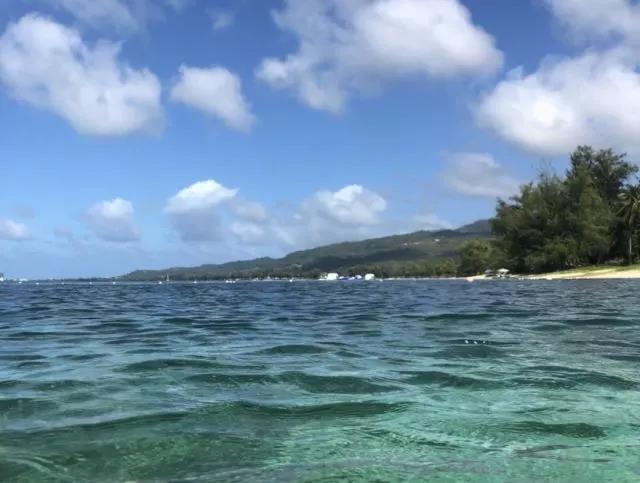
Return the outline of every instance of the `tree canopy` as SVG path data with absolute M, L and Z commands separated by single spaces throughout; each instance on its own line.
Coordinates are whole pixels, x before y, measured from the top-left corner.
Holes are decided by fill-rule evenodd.
M 546 172 L 541 173 L 537 181 L 522 186 L 520 192 L 509 200 L 499 200 L 492 226 L 497 245 L 503 250 L 511 269 L 520 272 L 539 272 L 566 269 L 620 259 L 626 255 L 625 248 L 629 246 L 629 238 L 637 235 L 636 225 L 640 219 L 636 214 L 640 211 L 640 196 L 637 205 L 633 202 L 636 192 L 631 178 L 639 169 L 627 161 L 626 155 L 616 153 L 610 149 L 596 150 L 587 146 L 579 146 L 570 157 L 570 166 L 564 177 Z M 621 210 L 621 206 L 628 206 L 627 211 Z

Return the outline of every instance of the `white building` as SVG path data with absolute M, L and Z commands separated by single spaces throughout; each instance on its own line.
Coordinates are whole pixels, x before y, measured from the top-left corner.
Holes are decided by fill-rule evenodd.
M 0 282 L 4 282 L 5 281 L 5 277 L 3 273 L 1 271 L 0 274 Z
M 339 280 L 339 274 L 337 273 L 329 273 L 324 275 L 319 279 L 323 280 L 328 281 L 335 281 Z
M 375 279 L 376 278 L 375 274 L 370 273 L 366 273 L 364 278 L 366 281 L 370 281 Z

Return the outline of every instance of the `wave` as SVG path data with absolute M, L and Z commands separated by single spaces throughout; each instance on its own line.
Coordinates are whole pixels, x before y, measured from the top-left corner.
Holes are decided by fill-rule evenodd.
M 365 378 L 353 376 L 327 376 L 313 375 L 301 372 L 287 372 L 278 377 L 279 380 L 286 383 L 295 385 L 308 392 L 314 393 L 341 394 L 371 394 L 395 391 L 399 389 L 395 386 L 378 384 L 369 381 Z
M 229 374 L 207 373 L 205 374 L 197 374 L 185 377 L 185 380 L 193 383 L 204 384 L 227 385 L 262 384 L 277 383 L 279 378 L 264 374 Z
M 484 379 L 478 379 L 466 376 L 461 376 L 445 372 L 435 371 L 417 371 L 415 372 L 404 372 L 411 376 L 403 381 L 405 382 L 417 385 L 436 385 L 444 387 L 458 387 L 484 389 L 494 389 L 503 387 L 503 383 Z
M 616 375 L 561 366 L 547 365 L 540 365 L 536 366 L 530 366 L 522 370 L 525 374 L 535 373 L 533 376 L 522 378 L 515 378 L 511 381 L 518 384 L 550 388 L 573 388 L 578 386 L 589 385 L 604 387 L 620 390 L 630 390 L 637 389 L 640 385 L 638 382 L 621 377 Z
M 534 421 L 523 421 L 504 425 L 502 428 L 511 431 L 534 434 L 547 435 L 556 435 L 574 438 L 585 438 L 589 439 L 606 437 L 606 433 L 603 429 L 596 425 L 585 423 L 559 423 L 553 424 Z
M 196 369 L 209 368 L 224 368 L 226 366 L 217 362 L 200 359 L 182 359 L 176 358 L 172 359 L 169 358 L 165 359 L 155 359 L 128 364 L 120 369 L 123 372 L 129 372 L 134 373 L 138 372 L 157 371 L 174 368 L 192 368 Z
M 471 344 L 455 345 L 443 350 L 432 353 L 432 357 L 443 359 L 462 359 L 466 358 L 491 359 L 498 359 L 507 355 L 503 350 L 484 344 L 477 344 L 469 343 Z
M 272 347 L 255 352 L 256 354 L 273 355 L 293 355 L 316 354 L 327 352 L 327 349 L 316 345 L 308 344 L 286 344 Z

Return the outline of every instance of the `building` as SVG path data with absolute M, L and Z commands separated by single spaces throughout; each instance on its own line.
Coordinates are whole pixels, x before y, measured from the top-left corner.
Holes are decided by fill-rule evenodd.
M 337 273 L 329 273 L 324 275 L 319 279 L 329 281 L 334 281 L 339 280 L 339 274 Z
M 0 282 L 4 282 L 5 281 L 5 277 L 3 273 L 1 271 L 0 274 Z

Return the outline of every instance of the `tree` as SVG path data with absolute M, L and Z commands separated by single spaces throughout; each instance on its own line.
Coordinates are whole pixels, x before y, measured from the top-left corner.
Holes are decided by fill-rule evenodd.
M 619 154 L 610 149 L 596 150 L 588 146 L 578 146 L 574 152 L 570 155 L 571 167 L 567 174 L 567 180 L 575 175 L 578 170 L 585 169 L 592 178 L 595 186 L 603 198 L 613 207 L 617 204 L 618 198 L 618 194 L 630 176 L 638 172 L 638 167 L 628 162 L 625 153 Z
M 574 264 L 579 264 L 583 262 L 601 263 L 610 253 L 613 242 L 611 235 L 613 210 L 598 189 L 593 177 L 587 168 L 582 167 L 574 171 L 565 181 L 567 201 L 565 220 L 565 231 L 574 236 L 568 238 L 575 240 L 575 252 L 579 257 Z
M 459 273 L 464 276 L 480 274 L 489 268 L 491 268 L 493 255 L 493 248 L 490 242 L 486 240 L 477 239 L 468 241 L 461 246 L 459 250 L 460 254 Z
M 640 218 L 640 185 L 636 184 L 627 186 L 620 192 L 619 197 L 620 204 L 619 209 L 619 213 L 623 221 L 625 227 L 627 239 L 627 258 L 629 264 L 633 263 L 633 239 L 637 231 L 638 225 Z
M 575 165 L 565 180 L 551 173 L 542 173 L 536 183 L 531 183 L 522 187 L 520 193 L 508 202 L 502 200 L 498 202 L 496 216 L 493 222 L 493 231 L 498 238 L 497 245 L 502 247 L 510 261 L 510 269 L 526 272 L 539 272 L 571 268 L 590 263 L 599 263 L 608 257 L 612 245 L 611 230 L 611 211 L 596 186 L 588 165 Z

